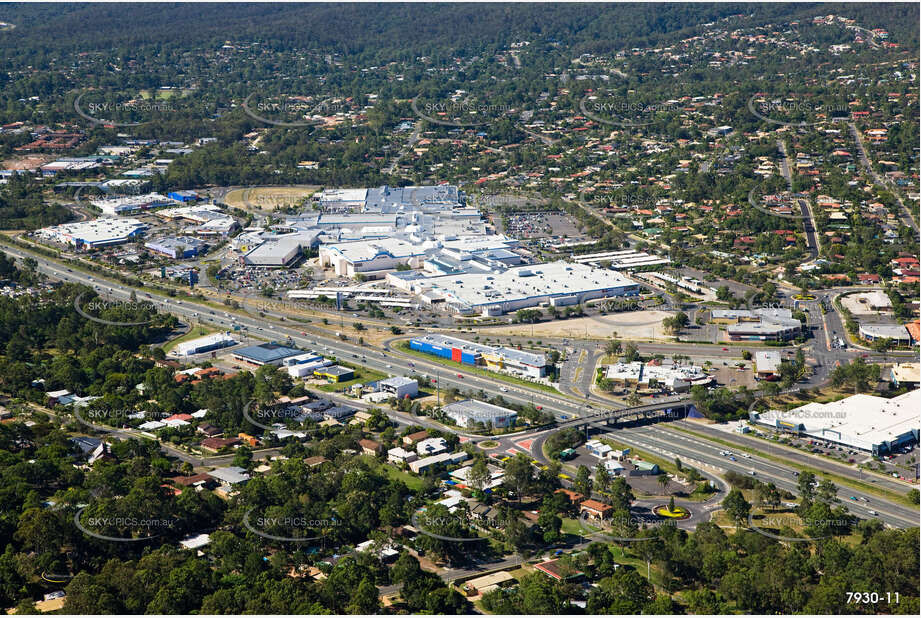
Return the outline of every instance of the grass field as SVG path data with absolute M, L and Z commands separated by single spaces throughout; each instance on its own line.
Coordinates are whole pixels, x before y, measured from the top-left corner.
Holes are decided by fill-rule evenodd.
M 423 484 L 422 478 L 414 475 L 388 464 L 382 464 L 381 469 L 389 478 L 401 481 L 411 490 L 416 491 L 422 488 Z
M 306 186 L 282 187 L 257 187 L 231 190 L 223 199 L 230 207 L 248 210 L 273 210 L 277 207 L 295 206 L 315 193 L 319 187 Z

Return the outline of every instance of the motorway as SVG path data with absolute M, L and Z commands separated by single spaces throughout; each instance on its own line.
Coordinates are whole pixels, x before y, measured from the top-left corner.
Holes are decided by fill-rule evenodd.
M 497 382 L 462 369 L 446 368 L 436 363 L 408 357 L 395 352 L 387 353 L 340 340 L 328 334 L 305 333 L 285 325 L 271 323 L 265 318 L 257 318 L 244 313 L 226 314 L 195 303 L 151 295 L 150 301 L 160 305 L 164 310 L 191 321 L 198 320 L 211 323 L 221 328 L 232 329 L 235 323 L 247 328 L 249 336 L 279 341 L 290 338 L 294 344 L 327 352 L 354 364 L 362 365 L 387 374 L 426 373 L 437 378 L 441 388 L 452 386 L 468 391 L 481 389 L 496 395 Z M 660 424 L 653 426 L 616 429 L 616 440 L 634 442 L 658 453 L 673 453 L 684 460 L 696 461 L 718 470 L 732 469 L 745 475 L 754 469 L 759 479 L 774 482 L 779 487 L 793 491 L 796 487 L 794 469 L 757 457 L 733 463 L 718 454 L 721 448 L 718 444 L 684 435 Z M 130 287 L 64 267 L 42 256 L 4 245 L 3 251 L 19 258 L 30 256 L 37 260 L 40 271 L 54 278 L 83 284 L 97 289 L 116 299 L 127 300 L 132 292 Z M 870 509 L 876 510 L 883 521 L 894 526 L 918 525 L 918 515 L 916 510 L 850 489 L 843 489 L 838 492 L 854 513 L 867 516 Z M 552 394 L 522 386 L 509 385 L 507 391 L 500 394 L 507 400 L 524 405 L 535 403 L 564 421 L 586 413 L 578 399 Z M 529 449 L 519 449 L 542 461 L 541 444 L 553 430 L 534 431 L 501 437 L 502 447 L 513 448 L 514 443 L 533 439 Z M 593 396 L 589 399 L 609 408 L 613 407 L 609 401 Z M 868 498 L 868 503 L 856 503 L 848 499 L 852 496 Z M 412 418 L 413 422 L 422 424 L 423 419 Z M 675 352 L 674 346 L 662 346 Z

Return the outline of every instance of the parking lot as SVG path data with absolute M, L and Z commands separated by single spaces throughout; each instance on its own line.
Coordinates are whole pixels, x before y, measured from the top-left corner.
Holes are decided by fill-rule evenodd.
M 876 458 L 867 452 L 807 437 L 796 437 L 786 433 L 763 433 L 759 430 L 756 435 L 780 441 L 816 455 L 826 456 L 848 464 L 859 464 L 865 467 L 871 467 L 876 471 L 891 475 L 895 474 L 899 478 L 911 481 L 918 478 L 918 460 L 919 452 L 917 444 L 901 448 L 898 452 Z

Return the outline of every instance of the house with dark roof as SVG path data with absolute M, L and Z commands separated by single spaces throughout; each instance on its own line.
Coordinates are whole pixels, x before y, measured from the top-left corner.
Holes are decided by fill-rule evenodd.
M 560 561 L 558 558 L 541 563 L 535 565 L 535 569 L 557 581 L 572 581 L 584 577 L 584 573 Z
M 215 453 L 226 447 L 240 444 L 240 439 L 235 437 L 233 438 L 210 437 L 203 440 L 200 445 L 201 449 L 204 451 Z

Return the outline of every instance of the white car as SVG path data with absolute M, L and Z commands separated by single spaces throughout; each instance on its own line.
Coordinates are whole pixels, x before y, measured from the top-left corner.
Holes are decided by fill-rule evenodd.
M 509 389 L 507 387 L 503 386 L 498 389 L 502 392 L 508 392 Z

